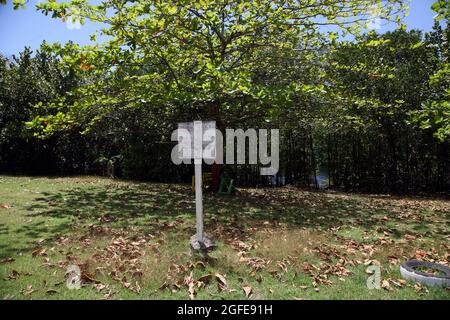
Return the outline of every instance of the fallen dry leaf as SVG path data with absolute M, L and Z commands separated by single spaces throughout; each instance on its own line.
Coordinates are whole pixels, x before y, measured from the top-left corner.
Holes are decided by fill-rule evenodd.
M 108 289 L 108 285 L 103 284 L 101 283 L 97 283 L 99 284 L 94 284 L 94 289 L 95 287 L 96 292 L 99 292 L 103 290 L 104 289 Z
M 99 281 L 95 279 L 94 278 L 93 274 L 87 271 L 83 270 L 82 269 L 81 279 L 83 282 L 84 283 L 98 283 Z
M 42 256 L 46 255 L 46 249 L 45 249 L 41 247 L 39 248 L 38 248 L 33 251 L 32 252 L 32 256 L 34 257 L 38 256 Z
M 16 270 L 12 270 L 10 275 L 8 275 L 7 280 L 13 280 L 17 279 L 20 275 L 20 274 L 21 273 Z
M 21 293 L 24 295 L 29 295 L 35 291 L 32 286 L 33 285 L 28 285 L 27 288 L 21 290 Z
M 189 296 L 190 300 L 193 300 L 195 297 L 196 292 L 195 291 L 195 281 L 193 277 L 193 272 L 191 272 L 190 275 L 185 278 L 185 283 L 188 287 Z
M 416 236 L 409 234 L 405 234 L 404 239 L 405 239 L 409 241 L 415 240 L 416 238 Z
M 250 297 L 252 293 L 252 289 L 248 284 L 244 284 L 243 287 L 242 287 L 245 294 L 248 299 Z
M 46 292 L 46 293 L 51 295 L 54 294 L 58 293 L 58 291 L 54 289 L 48 289 Z
M 215 272 L 215 276 L 218 283 L 218 287 L 219 291 L 222 291 L 226 289 L 227 287 L 227 282 L 224 276 L 217 272 L 216 274 Z
M 137 292 L 135 293 L 140 293 L 141 289 L 141 288 L 138 282 L 136 281 L 135 280 L 135 285 L 133 291 Z
M 206 274 L 208 275 L 204 275 L 197 279 L 199 280 L 196 281 L 201 282 L 207 284 L 209 283 L 212 277 L 212 274 Z
M 391 291 L 393 290 L 390 285 L 389 280 L 383 280 L 381 286 L 382 288 L 386 290 Z
M 394 280 L 390 279 L 390 282 L 397 286 L 397 287 L 401 288 L 407 283 L 406 280 L 402 279 L 400 279 Z
M 419 249 L 417 250 L 416 250 L 415 254 L 415 258 L 418 259 L 420 259 L 426 256 L 426 252 L 423 250 Z
M 191 263 L 189 267 L 192 268 L 199 268 L 204 269 L 206 268 L 206 264 L 202 261 L 198 261 L 194 263 Z

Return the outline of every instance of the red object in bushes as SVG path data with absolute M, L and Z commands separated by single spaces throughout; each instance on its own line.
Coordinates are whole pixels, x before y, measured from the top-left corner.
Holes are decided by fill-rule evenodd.
M 212 177 L 211 190 L 212 192 L 216 192 L 219 190 L 220 178 L 220 165 L 215 162 L 214 162 L 212 166 Z

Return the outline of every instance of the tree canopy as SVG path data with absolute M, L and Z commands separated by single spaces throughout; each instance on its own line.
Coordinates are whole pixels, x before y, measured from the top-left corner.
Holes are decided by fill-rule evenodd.
M 68 141 L 77 141 L 80 164 L 68 149 L 60 148 L 54 156 L 60 162 L 94 173 L 108 160 L 117 163 L 119 174 L 125 177 L 145 179 L 184 179 L 190 174 L 188 168 L 176 168 L 170 164 L 170 134 L 178 122 L 199 119 L 215 119 L 221 128 L 279 128 L 281 132 L 282 173 L 290 183 L 309 186 L 311 177 L 325 166 L 333 186 L 368 191 L 414 191 L 426 189 L 444 190 L 449 184 L 449 53 L 448 2 L 437 1 L 432 7 L 437 13 L 434 29 L 425 33 L 418 30 L 407 31 L 401 20 L 407 9 L 407 1 L 356 0 L 348 1 L 327 0 L 303 1 L 126 1 L 108 0 L 95 4 L 80 0 L 67 2 L 45 1 L 36 5 L 39 11 L 56 19 L 97 22 L 102 29 L 91 37 L 94 44 L 82 47 L 74 43 L 44 43 L 35 57 L 29 52 L 14 60 L 4 59 L 0 71 L 5 77 L 2 99 L 4 128 L 5 136 L 12 137 L 17 130 L 28 143 L 62 145 Z M 254 174 L 259 169 L 247 165 L 228 168 L 241 184 L 254 185 L 265 183 Z M 398 29 L 382 34 L 369 30 L 374 19 L 398 23 Z M 20 66 L 29 62 L 38 69 L 23 81 Z M 37 89 L 38 95 L 27 94 L 26 100 L 10 93 L 20 91 L 25 83 L 24 93 Z M 47 74 L 47 68 L 51 70 L 51 81 L 43 81 L 41 74 Z M 46 54 L 49 64 L 39 64 L 39 56 Z M 12 146 L 4 141 L 2 150 L 10 150 Z M 22 1 L 15 1 L 16 8 L 26 4 Z M 16 156 L 2 157 L 6 163 Z M 99 35 L 104 42 L 95 42 Z
M 46 119 L 54 125 L 43 129 L 47 133 L 62 124 L 79 118 L 79 112 L 86 114 L 86 108 L 94 107 L 95 119 L 99 119 L 110 112 L 111 108 L 131 107 L 142 102 L 161 105 L 165 104 L 186 108 L 201 109 L 203 114 L 213 114 L 220 122 L 222 109 L 247 106 L 250 102 L 265 110 L 290 103 L 293 95 L 304 87 L 302 83 L 294 81 L 262 81 L 260 74 L 266 71 L 269 64 L 273 69 L 276 59 L 289 59 L 293 62 L 286 68 L 291 69 L 299 51 L 306 60 L 314 61 L 317 57 L 316 50 L 346 34 L 359 34 L 374 16 L 399 22 L 404 8 L 404 1 L 358 1 L 240 1 L 105 1 L 97 5 L 78 0 L 69 2 L 46 1 L 36 7 L 44 13 L 64 19 L 74 16 L 82 22 L 86 19 L 98 22 L 105 26 L 100 32 L 110 38 L 105 44 L 73 49 L 56 45 L 50 49 L 60 51 L 67 62 L 79 64 L 90 80 L 88 85 L 80 90 L 77 106 L 65 106 L 68 110 Z M 332 26 L 336 29 L 327 36 L 320 32 L 320 27 Z

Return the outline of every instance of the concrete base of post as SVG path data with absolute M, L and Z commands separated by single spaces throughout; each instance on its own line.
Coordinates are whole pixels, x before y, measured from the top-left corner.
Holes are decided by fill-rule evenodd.
M 203 237 L 203 241 L 199 241 L 196 234 L 191 237 L 190 242 L 191 247 L 193 250 L 206 252 L 211 251 L 215 249 L 217 245 L 213 239 L 209 238 L 205 235 Z

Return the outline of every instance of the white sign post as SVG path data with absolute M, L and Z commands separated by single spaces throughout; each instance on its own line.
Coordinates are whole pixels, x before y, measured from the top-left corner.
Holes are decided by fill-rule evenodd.
M 195 187 L 196 209 L 196 233 L 197 239 L 199 242 L 203 242 L 203 235 L 204 237 L 203 228 L 203 207 L 202 184 L 202 164 L 199 164 L 195 163 Z
M 215 160 L 215 122 L 213 121 L 204 122 L 200 121 L 193 121 L 195 122 L 179 123 L 178 128 L 179 130 L 178 135 L 187 140 L 184 146 L 187 150 L 183 150 L 181 157 L 183 159 L 194 159 L 195 173 L 195 188 L 196 210 L 196 233 L 191 239 L 191 246 L 196 250 L 210 250 L 216 246 L 212 240 L 205 236 L 203 229 L 203 206 L 202 183 L 202 165 L 203 159 L 208 160 Z M 205 143 L 208 144 L 209 152 L 204 152 Z M 204 133 L 207 132 L 208 141 L 204 141 Z M 211 149 L 211 145 L 214 147 Z

